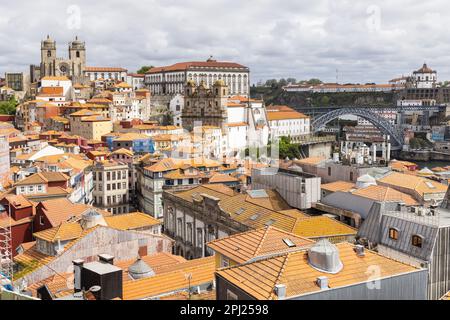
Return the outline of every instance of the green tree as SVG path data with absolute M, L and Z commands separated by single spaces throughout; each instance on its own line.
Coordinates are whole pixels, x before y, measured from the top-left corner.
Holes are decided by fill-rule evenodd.
M 18 104 L 14 96 L 8 101 L 6 101 L 0 102 L 0 114 L 10 115 L 14 115 L 16 111 L 17 104 Z
M 319 79 L 313 78 L 307 81 L 308 86 L 309 85 L 318 85 L 324 83 Z
M 136 72 L 139 74 L 144 74 L 149 71 L 149 70 L 153 68 L 153 66 L 143 66 Z
M 285 80 L 289 83 L 290 83 L 294 84 L 298 82 L 297 81 L 295 78 L 288 78 Z

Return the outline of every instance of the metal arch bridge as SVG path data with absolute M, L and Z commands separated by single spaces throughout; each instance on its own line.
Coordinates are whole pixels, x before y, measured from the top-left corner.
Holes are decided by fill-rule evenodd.
M 334 110 L 324 114 L 314 119 L 312 123 L 312 127 L 314 132 L 320 131 L 330 122 L 342 116 L 349 115 L 355 115 L 363 118 L 369 121 L 383 133 L 390 136 L 394 143 L 393 144 L 397 147 L 401 147 L 404 143 L 404 138 L 400 131 L 387 120 L 376 113 L 377 108 L 344 107 Z

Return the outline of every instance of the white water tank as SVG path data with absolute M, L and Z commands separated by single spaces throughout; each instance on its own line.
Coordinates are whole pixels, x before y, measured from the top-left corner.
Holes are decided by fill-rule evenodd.
M 357 188 L 365 188 L 373 185 L 377 185 L 376 179 L 369 175 L 370 174 L 366 174 L 358 178 L 356 184 Z
M 343 263 L 340 259 L 339 252 L 338 248 L 326 239 L 324 239 L 319 241 L 311 247 L 308 251 L 308 256 L 309 264 L 315 269 L 326 273 L 335 274 L 341 271 L 343 267 Z

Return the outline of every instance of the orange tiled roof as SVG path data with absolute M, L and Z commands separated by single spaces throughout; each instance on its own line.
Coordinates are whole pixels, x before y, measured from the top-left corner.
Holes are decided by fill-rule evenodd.
M 265 256 L 271 254 L 286 252 L 294 249 L 289 247 L 284 240 L 287 239 L 291 241 L 295 244 L 295 250 L 297 250 L 301 247 L 307 247 L 315 243 L 313 241 L 273 227 L 266 227 L 234 235 L 226 238 L 213 241 L 208 243 L 207 246 L 214 250 L 214 251 L 223 255 L 240 264 L 247 262 L 256 257 Z
M 193 68 L 240 68 L 238 69 L 248 68 L 236 63 L 228 62 L 209 61 L 201 62 L 183 62 L 174 64 L 174 65 L 162 67 L 156 67 L 149 70 L 146 74 L 151 74 L 170 71 L 182 71 L 187 70 Z
M 76 223 L 61 223 L 59 226 L 52 228 L 39 232 L 33 234 L 34 237 L 40 239 L 53 243 L 58 240 L 64 241 L 73 240 L 79 238 L 83 231 L 82 227 L 79 223 L 75 222 Z
M 384 185 L 390 186 L 394 188 L 398 187 L 411 190 L 416 192 L 419 196 L 423 197 L 424 194 L 443 193 L 447 193 L 448 186 L 429 179 L 412 175 L 397 172 L 393 172 L 389 174 L 378 180 L 378 182 Z
M 290 253 L 267 259 L 235 267 L 219 270 L 216 274 L 225 279 L 258 300 L 276 300 L 275 287 L 278 283 L 286 286 L 286 298 L 313 293 L 321 291 L 316 283 L 316 279 L 321 276 L 327 276 L 329 283 L 329 287 L 333 289 L 368 282 L 367 271 L 369 267 L 375 265 L 380 268 L 379 279 L 417 271 L 418 269 L 380 255 L 374 252 L 366 250 L 365 256 L 359 257 L 354 251 L 353 245 L 345 242 L 337 245 L 344 268 L 336 274 L 324 273 L 312 267 L 308 262 L 306 250 Z
M 343 181 L 338 181 L 330 183 L 321 185 L 321 189 L 324 190 L 331 192 L 336 192 L 338 191 L 347 192 L 355 188 L 356 187 L 354 183 Z
M 161 225 L 161 222 L 149 215 L 139 212 L 132 213 L 124 214 L 109 216 L 104 218 L 109 227 L 120 230 L 135 230 L 157 225 Z
M 305 119 L 308 119 L 309 117 L 301 113 L 294 111 L 293 112 L 287 111 L 268 111 L 267 114 L 268 121 L 285 120 Z
M 197 286 L 213 282 L 214 278 L 215 264 L 215 258 L 213 257 L 199 259 L 193 260 L 167 267 L 167 271 L 152 277 L 133 281 L 125 281 L 123 287 L 123 300 L 135 300 L 148 298 L 166 294 L 181 290 L 187 289 L 189 285 L 188 281 L 186 279 L 186 274 L 190 274 L 191 278 L 190 282 L 191 286 Z
M 123 68 L 113 67 L 85 67 L 85 71 L 88 72 L 127 72 L 127 70 Z
M 399 201 L 406 204 L 408 206 L 415 206 L 419 204 L 413 197 L 409 195 L 389 187 L 374 185 L 368 187 L 356 190 L 352 192 L 353 195 L 360 196 L 366 198 L 372 199 L 376 201 L 387 202 Z

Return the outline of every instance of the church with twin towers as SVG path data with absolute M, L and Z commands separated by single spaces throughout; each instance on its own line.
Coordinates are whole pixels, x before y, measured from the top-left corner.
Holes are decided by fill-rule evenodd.
M 84 42 L 80 41 L 77 36 L 74 41 L 68 42 L 68 57 L 63 58 L 58 56 L 56 41 L 55 41 L 48 36 L 45 40 L 41 41 L 41 62 L 39 66 L 31 66 L 32 79 L 39 80 L 47 76 L 65 76 L 71 78 L 77 78 L 81 79 L 83 77 L 86 66 L 86 47 Z

